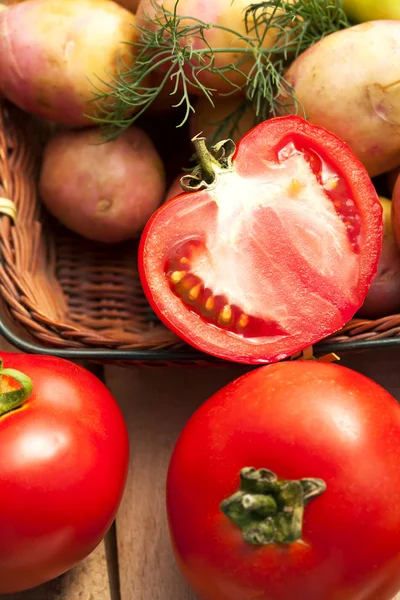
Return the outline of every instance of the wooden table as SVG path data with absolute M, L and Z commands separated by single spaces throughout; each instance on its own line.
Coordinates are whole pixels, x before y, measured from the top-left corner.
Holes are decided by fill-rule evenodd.
M 164 500 L 164 485 L 167 466 L 172 448 L 184 424 L 193 411 L 216 390 L 246 371 L 242 366 L 219 369 L 155 369 L 139 368 L 125 369 L 111 367 L 106 370 L 107 382 L 120 403 L 130 431 L 132 450 L 131 468 L 127 487 L 116 521 L 116 526 L 107 538 L 83 563 L 65 575 L 45 585 L 25 593 L 2 596 L 5 600 L 197 600 L 180 575 L 173 560 L 168 538 Z M 400 350 L 387 350 L 343 357 L 341 363 L 367 375 L 382 385 L 400 400 Z M 395 599 L 400 600 L 400 593 Z

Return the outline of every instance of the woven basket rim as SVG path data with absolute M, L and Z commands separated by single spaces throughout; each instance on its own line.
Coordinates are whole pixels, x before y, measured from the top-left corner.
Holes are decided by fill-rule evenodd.
M 0 215 L 0 294 L 8 315 L 28 336 L 29 342 L 15 334 L 1 320 L 0 331 L 10 342 L 34 352 L 53 353 L 106 360 L 153 361 L 218 363 L 213 357 L 195 351 L 179 339 L 155 318 L 144 296 L 136 270 L 118 256 L 106 270 L 113 281 L 107 285 L 99 267 L 95 260 L 101 261 L 102 256 L 95 248 L 90 254 L 86 247 L 82 246 L 91 262 L 87 275 L 88 285 L 75 281 L 75 275 L 79 272 L 80 244 L 67 231 L 64 249 L 63 235 L 56 227 L 46 214 L 38 198 L 37 185 L 42 148 L 48 134 L 41 121 L 28 115 L 0 98 L 0 197 L 12 200 L 18 209 L 18 218 L 16 222 L 7 214 Z M 315 350 L 333 348 L 338 352 L 372 348 L 378 345 L 393 346 L 400 343 L 400 314 L 374 319 L 353 318 L 339 331 L 315 344 Z M 86 295 L 84 305 L 79 295 L 84 286 Z M 131 300 L 129 306 L 124 297 L 125 289 Z M 52 223 L 49 231 L 48 221 Z

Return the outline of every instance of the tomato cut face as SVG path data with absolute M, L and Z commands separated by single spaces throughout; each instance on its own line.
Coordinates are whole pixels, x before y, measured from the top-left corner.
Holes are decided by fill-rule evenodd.
M 143 234 L 139 254 L 142 284 L 148 299 L 161 320 L 181 337 L 199 349 L 222 358 L 248 363 L 259 363 L 280 360 L 338 330 L 350 319 L 363 302 L 376 269 L 382 242 L 382 215 L 377 195 L 365 170 L 346 145 L 333 135 L 292 115 L 267 121 L 256 127 L 241 140 L 230 164 L 225 168 L 215 167 L 215 182 L 205 189 L 182 194 L 161 207 L 150 220 Z

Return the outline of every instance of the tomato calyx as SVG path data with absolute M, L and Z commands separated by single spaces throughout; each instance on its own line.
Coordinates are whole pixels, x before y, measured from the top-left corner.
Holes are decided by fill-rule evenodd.
M 322 479 L 314 478 L 305 478 L 298 480 L 279 480 L 275 473 L 267 469 L 256 469 L 252 467 L 246 467 L 240 470 L 240 490 L 221 502 L 220 510 L 235 524 L 241 529 L 245 541 L 252 545 L 285 544 L 290 544 L 299 540 L 302 536 L 304 508 L 310 500 L 322 494 L 326 489 L 326 484 Z
M 233 171 L 232 160 L 236 150 L 236 145 L 231 139 L 223 140 L 208 149 L 206 143 L 206 138 L 199 135 L 191 139 L 195 147 L 199 165 L 194 169 L 190 175 L 183 176 L 180 181 L 183 190 L 189 192 L 198 191 L 202 189 L 210 189 L 215 186 L 219 173 Z
M 32 380 L 25 374 L 17 370 L 9 368 L 3 369 L 3 362 L 0 358 L 0 417 L 22 406 L 27 399 L 31 396 L 33 388 Z M 11 387 L 7 382 L 6 386 L 2 380 L 3 376 L 5 376 L 19 383 L 21 387 L 13 389 L 8 389 Z M 3 391 L 5 387 L 7 387 L 7 391 Z

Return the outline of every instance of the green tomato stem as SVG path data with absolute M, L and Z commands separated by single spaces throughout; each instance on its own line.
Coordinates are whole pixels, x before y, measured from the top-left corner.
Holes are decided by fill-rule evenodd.
M 205 188 L 212 188 L 216 183 L 219 175 L 233 170 L 232 160 L 236 147 L 233 141 L 229 139 L 221 141 L 215 145 L 209 150 L 206 145 L 206 139 L 198 135 L 192 139 L 197 153 L 198 165 L 191 174 L 181 178 L 180 182 L 184 191 L 196 191 Z
M 6 392 L 0 392 L 0 417 L 22 406 L 27 399 L 31 396 L 33 388 L 33 382 L 27 375 L 17 370 L 9 368 L 3 369 L 3 362 L 0 358 L 0 378 L 6 376 L 13 379 L 19 383 L 22 387 Z
M 289 544 L 298 541 L 302 535 L 304 510 L 307 503 L 312 499 L 322 494 L 326 489 L 326 484 L 322 479 L 310 478 L 295 480 L 279 480 L 274 473 L 266 469 L 257 470 L 251 467 L 241 469 L 240 476 L 240 490 L 222 502 L 220 506 L 221 511 L 236 525 L 241 529 L 244 540 L 253 545 L 264 545 L 276 543 Z
M 196 149 L 199 165 L 201 166 L 203 177 L 206 182 L 210 184 L 214 181 L 217 175 L 222 169 L 222 167 L 218 161 L 211 153 L 208 149 L 206 145 L 206 141 L 204 137 L 196 137 L 192 140 Z

